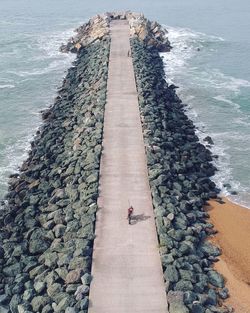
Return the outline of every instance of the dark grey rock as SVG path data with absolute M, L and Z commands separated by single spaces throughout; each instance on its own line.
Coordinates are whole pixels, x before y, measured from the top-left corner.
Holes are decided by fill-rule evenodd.
M 226 288 L 221 289 L 223 290 L 219 290 L 218 294 L 220 298 L 224 300 L 228 298 L 229 296 L 229 290 Z
M 89 291 L 89 287 L 86 285 L 82 285 L 78 287 L 75 293 L 75 296 L 76 300 L 82 300 L 87 294 L 88 296 Z
M 11 313 L 18 313 L 18 306 L 22 301 L 21 295 L 19 295 L 15 294 L 11 299 L 10 304 L 9 302 L 9 306 Z
M 188 280 L 180 280 L 176 283 L 175 288 L 175 290 L 178 291 L 184 291 L 182 292 L 188 291 L 192 291 L 193 289 L 193 284 Z
M 9 277 L 15 277 L 19 272 L 20 274 L 21 269 L 21 265 L 20 263 L 17 263 L 13 264 L 9 266 L 3 268 L 3 274 Z
M 224 280 L 222 276 L 220 274 L 213 270 L 210 270 L 207 274 L 209 281 L 212 285 L 216 287 L 223 288 L 224 286 Z
M 168 265 L 164 273 L 164 275 L 165 279 L 172 283 L 178 282 L 179 278 L 179 274 L 175 266 L 173 265 Z
M 85 285 L 90 285 L 91 281 L 92 281 L 92 277 L 89 273 L 85 273 L 81 278 L 82 284 Z
M 80 301 L 80 307 L 83 311 L 84 310 L 88 309 L 89 301 L 88 297 L 86 297 Z
M 38 228 L 32 232 L 29 243 L 29 250 L 31 254 L 38 254 L 43 252 L 51 245 L 46 237 L 46 233 L 44 229 Z
M 6 304 L 8 301 L 8 296 L 6 294 L 2 294 L 1 296 L 0 294 L 0 304 Z
M 184 303 L 187 304 L 192 304 L 196 299 L 197 301 L 197 294 L 192 291 L 187 291 L 185 292 L 184 293 Z
M 0 305 L 0 312 L 3 313 L 10 313 L 10 311 L 8 307 L 6 306 Z

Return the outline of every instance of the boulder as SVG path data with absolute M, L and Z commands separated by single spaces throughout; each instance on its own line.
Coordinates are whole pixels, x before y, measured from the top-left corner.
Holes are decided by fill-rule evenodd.
M 31 305 L 34 312 L 38 312 L 38 311 L 42 310 L 43 307 L 50 303 L 50 301 L 49 297 L 43 296 L 36 296 L 38 297 L 34 297 L 31 302 Z
M 224 279 L 220 274 L 213 270 L 209 270 L 207 274 L 209 282 L 214 286 L 219 288 L 223 288 L 224 286 Z
M 185 305 L 183 301 L 183 293 L 179 291 L 170 291 L 167 296 L 169 305 L 169 313 L 189 313 L 189 311 L 187 307 Z
M 179 274 L 175 266 L 173 265 L 168 265 L 166 268 L 165 273 L 164 271 L 164 276 L 166 280 L 172 283 L 174 283 L 178 282 L 179 278 Z
M 38 254 L 42 253 L 46 250 L 47 250 L 50 245 L 50 243 L 46 237 L 46 232 L 44 229 L 40 228 L 36 228 L 32 233 L 30 238 L 29 245 L 29 250 L 31 254 Z

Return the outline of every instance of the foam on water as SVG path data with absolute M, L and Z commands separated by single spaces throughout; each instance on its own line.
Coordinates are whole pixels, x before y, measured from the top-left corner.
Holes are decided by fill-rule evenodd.
M 40 110 L 52 104 L 58 85 L 64 73 L 75 58 L 75 55 L 62 53 L 58 50 L 61 44 L 74 34 L 73 28 L 65 31 L 35 33 L 25 36 L 26 44 L 17 45 L 15 41 L 8 48 L 9 50 L 5 53 L 10 53 L 6 64 L 11 61 L 11 64 L 17 64 L 10 69 L 6 66 L 4 71 L 0 72 L 0 87 L 6 94 L 1 94 L 2 107 L 1 111 L 6 117 L 6 128 L 2 127 L 0 135 L 1 139 L 0 160 L 0 197 L 2 198 L 7 189 L 8 175 L 18 170 L 18 168 L 27 157 L 27 153 L 30 148 L 30 142 L 41 122 L 40 114 Z M 10 125 L 15 122 L 11 136 L 8 135 Z M 7 92 L 15 87 L 17 90 L 16 94 Z M 12 109 L 12 105 L 18 109 L 21 113 L 15 113 Z M 15 50 L 16 54 L 11 53 Z M 20 54 L 22 58 L 20 62 Z
M 0 84 L 0 89 L 8 88 L 7 89 L 15 88 L 15 85 L 11 84 L 2 84 L 4 85 Z
M 181 99 L 187 104 L 186 108 L 186 112 L 189 118 L 193 120 L 197 128 L 197 134 L 202 142 L 207 135 L 211 136 L 215 144 L 210 148 L 213 154 L 220 157 L 213 160 L 218 170 L 213 178 L 217 185 L 221 190 L 224 195 L 230 196 L 232 200 L 245 206 L 250 207 L 250 187 L 247 178 L 250 174 L 250 165 L 247 161 L 250 148 L 250 118 L 244 111 L 241 105 L 241 96 L 244 89 L 250 94 L 250 81 L 243 79 L 234 77 L 223 73 L 220 69 L 209 66 L 209 58 L 219 51 L 225 42 L 222 37 L 211 36 L 185 28 L 177 28 L 166 26 L 169 32 L 168 36 L 173 49 L 168 53 L 161 53 L 165 67 L 166 79 L 169 83 L 173 83 L 180 87 L 177 92 Z M 234 196 L 230 195 L 232 191 L 236 191 L 238 194 Z

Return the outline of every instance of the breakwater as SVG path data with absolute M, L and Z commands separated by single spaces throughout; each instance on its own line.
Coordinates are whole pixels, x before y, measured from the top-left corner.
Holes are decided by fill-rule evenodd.
M 65 312 L 69 313 L 84 312 L 88 306 L 88 295 L 90 280 L 92 249 L 94 237 L 98 192 L 99 167 L 102 144 L 102 132 L 107 82 L 109 47 L 109 38 L 105 38 L 100 41 L 81 49 L 73 66 L 68 72 L 59 91 L 53 106 L 42 114 L 44 123 L 31 144 L 32 148 L 27 159 L 21 167 L 20 172 L 11 176 L 9 183 L 9 192 L 6 197 L 8 204 L 1 213 L 0 222 L 1 226 L 0 243 L 1 273 L 0 280 L 0 312 Z
M 9 191 L 6 197 L 7 202 L 0 214 L 0 272 L 0 312 L 40 312 L 44 313 L 57 312 L 75 313 L 87 311 L 89 288 L 91 280 L 92 251 L 95 234 L 95 223 L 97 207 L 100 161 L 102 149 L 102 136 L 107 87 L 108 63 L 110 42 L 109 31 L 109 24 L 112 19 L 127 19 L 130 26 L 131 44 L 141 117 L 148 162 L 148 170 L 159 242 L 159 246 L 167 292 L 170 312 L 228 312 L 227 308 L 219 306 L 228 295 L 223 278 L 211 267 L 221 252 L 205 240 L 215 232 L 212 225 L 207 222 L 208 215 L 203 208 L 206 201 L 217 196 L 218 190 L 209 177 L 214 174 L 215 169 L 211 163 L 212 155 L 198 140 L 193 123 L 186 117 L 182 103 L 175 93 L 175 85 L 168 86 L 164 79 L 163 65 L 158 52 L 170 50 L 170 44 L 166 37 L 167 33 L 159 24 L 147 21 L 142 15 L 128 13 L 124 14 L 109 13 L 94 18 L 78 29 L 78 34 L 61 50 L 77 53 L 77 59 L 65 78 L 52 107 L 42 113 L 44 122 L 31 145 L 28 159 L 21 165 L 20 172 L 10 176 Z
M 150 48 L 137 39 L 131 40 L 132 54 L 136 79 L 144 138 L 147 155 L 149 176 L 161 257 L 169 304 L 169 312 L 225 312 L 229 309 L 222 307 L 218 307 L 224 299 L 228 297 L 228 291 L 224 286 L 224 278 L 213 269 L 213 264 L 221 253 L 219 249 L 207 241 L 210 235 L 214 233 L 213 225 L 207 222 L 208 215 L 204 209 L 204 205 L 208 199 L 217 197 L 218 190 L 210 178 L 216 170 L 212 163 L 212 154 L 205 146 L 200 143 L 195 133 L 195 127 L 185 114 L 184 107 L 175 92 L 175 86 L 166 84 L 162 60 L 154 47 Z

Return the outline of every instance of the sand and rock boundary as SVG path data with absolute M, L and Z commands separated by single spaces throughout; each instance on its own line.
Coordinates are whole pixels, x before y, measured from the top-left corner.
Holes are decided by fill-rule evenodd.
M 223 306 L 223 299 L 228 298 L 228 290 L 224 286 L 224 278 L 214 270 L 213 266 L 221 252 L 218 248 L 207 241 L 210 235 L 214 233 L 213 226 L 207 221 L 208 215 L 204 208 L 206 201 L 217 196 L 218 190 L 210 178 L 214 174 L 216 169 L 212 164 L 212 154 L 205 146 L 200 143 L 195 133 L 195 127 L 185 114 L 184 107 L 175 92 L 175 86 L 166 84 L 163 63 L 158 52 L 154 47 L 149 47 L 137 39 L 131 40 L 132 51 L 141 115 L 148 165 L 149 176 L 161 257 L 169 304 L 169 311 L 181 313 L 191 312 L 195 313 L 228 312 L 230 309 Z

